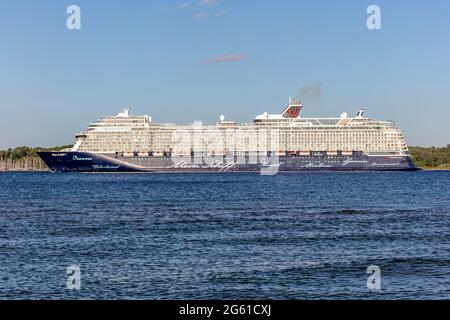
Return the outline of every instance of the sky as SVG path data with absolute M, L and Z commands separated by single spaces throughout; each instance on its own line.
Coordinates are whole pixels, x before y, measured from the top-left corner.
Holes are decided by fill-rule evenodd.
M 132 106 L 134 114 L 149 114 L 155 122 L 190 123 L 197 121 L 213 124 L 222 113 L 228 121 L 249 122 L 261 112 L 281 113 L 291 96 L 303 99 L 303 117 L 337 117 L 342 111 L 353 115 L 360 106 L 365 107 L 367 117 L 379 120 L 394 120 L 402 130 L 409 145 L 444 146 L 450 143 L 450 0 L 420 1 L 349 0 L 345 1 L 257 0 L 131 0 L 127 1 L 111 0 L 0 0 L 0 149 L 25 145 L 47 147 L 74 143 L 74 135 L 87 127 L 89 123 L 102 116 L 115 114 L 128 105 Z M 81 8 L 81 30 L 69 30 L 66 25 L 67 7 L 74 4 Z M 369 30 L 367 26 L 367 8 L 374 3 L 381 9 L 381 30 Z

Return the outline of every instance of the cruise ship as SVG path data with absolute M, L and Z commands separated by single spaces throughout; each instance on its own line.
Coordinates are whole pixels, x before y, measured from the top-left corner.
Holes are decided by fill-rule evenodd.
M 76 135 L 76 141 L 71 149 L 60 151 L 38 153 L 52 171 L 61 172 L 258 172 L 264 174 L 273 174 L 279 172 L 312 171 L 406 171 L 417 170 L 410 156 L 406 142 L 399 128 L 391 121 L 377 121 L 364 116 L 364 109 L 359 109 L 351 118 L 346 112 L 335 118 L 304 118 L 300 115 L 304 105 L 298 100 L 290 99 L 286 108 L 279 114 L 262 113 L 254 118 L 253 123 L 242 124 L 226 120 L 222 114 L 216 124 L 204 124 L 199 122 L 183 125 L 155 123 L 148 115 L 133 116 L 130 109 L 126 109 L 114 116 L 103 117 L 90 124 L 86 130 Z

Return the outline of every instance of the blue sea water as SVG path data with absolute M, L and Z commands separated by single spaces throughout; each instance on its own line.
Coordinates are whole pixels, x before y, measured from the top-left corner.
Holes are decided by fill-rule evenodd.
M 261 176 L 257 174 L 92 174 L 0 173 L 0 299 L 450 299 L 450 172 L 370 173 L 302 173 Z M 67 267 L 78 264 L 81 271 L 81 290 L 66 289 Z M 381 290 L 374 291 L 367 288 L 367 269 L 371 264 L 381 268 Z

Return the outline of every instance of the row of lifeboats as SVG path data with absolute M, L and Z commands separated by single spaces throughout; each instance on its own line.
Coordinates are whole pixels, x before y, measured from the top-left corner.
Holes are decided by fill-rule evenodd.
M 346 150 L 328 149 L 330 150 L 322 151 L 299 150 L 297 151 L 283 151 L 267 152 L 267 156 L 275 155 L 276 156 L 321 156 L 325 155 L 330 156 L 336 156 L 340 155 L 345 156 L 353 156 L 353 150 Z M 179 152 L 152 151 L 148 152 L 121 152 L 116 154 L 125 157 L 148 157 L 187 156 L 192 156 L 194 153 L 186 152 Z M 218 157 L 225 156 L 229 153 L 225 150 L 226 151 L 209 151 L 205 153 L 208 156 L 214 156 Z M 253 153 L 251 154 L 257 153 L 261 154 L 263 152 L 245 152 L 246 154 Z
M 124 156 L 125 157 L 141 157 L 158 156 L 166 156 L 169 154 L 165 152 L 124 152 L 120 154 Z
M 279 156 L 287 155 L 296 156 L 294 155 L 305 156 L 309 156 L 313 155 L 321 156 L 325 155 L 330 156 L 336 156 L 340 155 L 345 156 L 352 156 L 353 154 L 353 150 L 346 150 L 328 149 L 330 150 L 322 151 L 312 151 L 308 150 L 290 151 L 284 152 L 286 151 L 281 151 L 274 153 Z

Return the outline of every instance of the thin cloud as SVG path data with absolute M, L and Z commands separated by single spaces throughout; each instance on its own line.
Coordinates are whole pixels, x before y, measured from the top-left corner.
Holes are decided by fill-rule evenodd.
M 244 57 L 245 56 L 241 53 L 233 53 L 235 54 L 225 55 L 213 57 L 209 59 L 208 60 L 209 63 L 223 63 L 234 62 L 242 60 Z
M 217 5 L 218 1 L 216 0 L 202 0 L 201 3 L 202 6 L 213 6 Z
M 190 2 L 186 2 L 184 3 L 180 3 L 182 4 L 178 5 L 178 9 L 186 9 L 192 6 L 192 3 Z
M 209 14 L 205 12 L 198 12 L 200 13 L 196 13 L 193 17 L 195 19 L 204 19 L 209 17 Z

